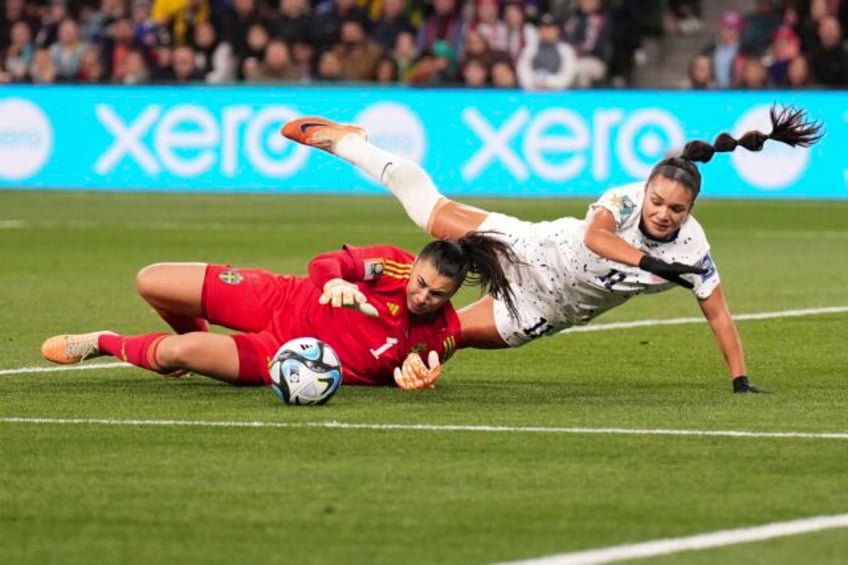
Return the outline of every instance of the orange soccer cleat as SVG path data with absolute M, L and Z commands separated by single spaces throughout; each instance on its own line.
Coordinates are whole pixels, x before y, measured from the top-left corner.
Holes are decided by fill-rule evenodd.
M 332 153 L 335 143 L 349 133 L 367 139 L 367 134 L 364 128 L 353 124 L 342 124 L 318 117 L 305 117 L 290 121 L 283 126 L 281 134 L 285 137 L 301 144 L 318 148 Z
M 54 363 L 61 364 L 71 364 L 78 363 L 86 359 L 104 355 L 100 351 L 98 345 L 98 339 L 100 335 L 114 333 L 109 331 L 98 331 L 84 334 L 66 334 L 51 337 L 44 341 L 41 347 L 41 352 L 44 358 Z

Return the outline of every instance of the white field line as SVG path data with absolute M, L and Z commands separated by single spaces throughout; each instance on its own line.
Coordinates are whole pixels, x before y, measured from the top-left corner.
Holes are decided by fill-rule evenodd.
M 303 428 L 358 430 L 401 431 L 510 433 L 565 434 L 633 435 L 646 436 L 701 436 L 747 438 L 808 439 L 825 439 L 848 440 L 848 433 L 830 432 L 782 432 L 726 430 L 645 429 L 560 427 L 471 425 L 401 424 L 349 423 L 334 421 L 306 422 L 240 421 L 134 419 L 13 417 L 0 417 L 0 423 L 40 425 L 86 425 L 109 426 L 182 426 L 186 427 L 295 429 Z
M 705 318 L 699 317 L 689 318 L 654 319 L 625 322 L 604 323 L 574 327 L 564 330 L 559 333 L 570 333 L 602 331 L 643 327 L 703 323 Z M 734 320 L 741 321 L 771 319 L 840 313 L 848 313 L 848 306 L 839 306 L 835 307 L 827 307 L 744 314 L 735 315 Z M 110 368 L 124 368 L 132 366 L 125 363 L 95 363 L 80 365 L 36 367 L 27 367 L 12 369 L 0 369 L 0 376 L 22 374 L 76 370 L 86 370 Z
M 512 562 L 508 565 L 592 565 L 671 554 L 685 551 L 700 550 L 815 532 L 831 529 L 848 527 L 848 513 L 839 515 L 821 516 L 767 524 L 753 527 L 719 531 L 680 538 L 671 538 L 578 552 L 568 553 Z

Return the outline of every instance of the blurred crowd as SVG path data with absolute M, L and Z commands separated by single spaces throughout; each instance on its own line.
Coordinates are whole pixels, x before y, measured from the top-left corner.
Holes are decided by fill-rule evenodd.
M 49 0 L 43 1 L 5 0 L 0 81 L 31 84 L 72 83 L 144 84 L 159 83 L 306 83 L 357 82 L 427 86 L 499 87 L 544 90 L 629 85 L 643 39 L 664 33 L 669 17 L 685 24 L 699 3 L 685 0 Z M 714 52 L 719 59 L 724 47 L 717 46 Z
M 715 40 L 694 56 L 690 63 L 687 83 L 690 88 L 702 89 L 841 88 L 848 86 L 848 53 L 845 48 L 843 29 L 848 22 L 848 2 L 837 0 L 785 0 L 781 2 L 770 0 L 757 0 L 755 9 L 747 13 L 726 11 L 716 23 Z

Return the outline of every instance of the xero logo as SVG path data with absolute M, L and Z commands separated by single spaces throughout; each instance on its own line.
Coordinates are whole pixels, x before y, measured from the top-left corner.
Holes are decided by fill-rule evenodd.
M 8 98 L 0 102 L 0 180 L 23 180 L 31 177 L 41 170 L 51 155 L 53 147 L 53 131 L 50 121 L 38 106 L 26 100 L 17 98 Z

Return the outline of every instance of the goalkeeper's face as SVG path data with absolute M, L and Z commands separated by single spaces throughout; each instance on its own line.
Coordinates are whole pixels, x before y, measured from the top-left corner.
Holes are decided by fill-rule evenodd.
M 440 274 L 435 265 L 430 259 L 418 259 L 413 266 L 407 288 L 407 305 L 409 312 L 415 315 L 427 315 L 432 313 L 444 306 L 456 292 L 462 282 Z

